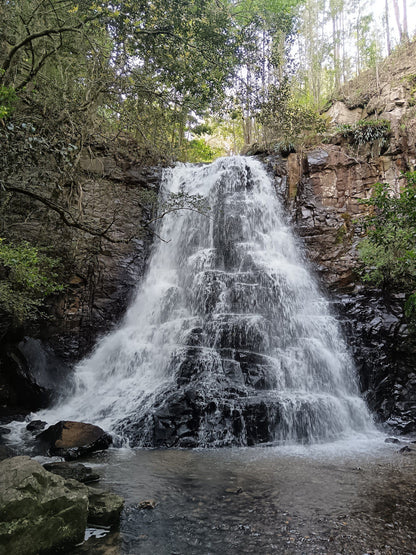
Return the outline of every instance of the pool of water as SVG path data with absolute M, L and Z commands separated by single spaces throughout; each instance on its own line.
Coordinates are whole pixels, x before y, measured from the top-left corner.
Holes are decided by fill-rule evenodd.
M 104 538 L 91 538 L 77 549 L 74 553 L 147 555 L 240 554 L 299 554 L 319 553 L 378 554 L 416 554 L 416 452 L 400 453 L 401 445 L 384 444 L 384 437 L 374 437 L 310 447 L 275 447 L 216 450 L 145 450 L 113 449 L 96 455 L 88 460 L 102 476 L 101 485 L 123 496 L 126 502 L 119 531 L 110 533 Z M 140 503 L 152 499 L 156 504 L 154 509 L 140 509 Z

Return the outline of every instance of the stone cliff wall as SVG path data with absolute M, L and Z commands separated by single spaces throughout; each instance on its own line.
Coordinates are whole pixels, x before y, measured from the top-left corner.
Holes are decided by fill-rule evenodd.
M 3 224 L 10 239 L 34 241 L 38 244 L 52 244 L 52 254 L 60 258 L 65 292 L 50 299 L 47 318 L 24 327 L 16 327 L 4 315 L 0 315 L 0 414 L 13 408 L 33 410 L 50 402 L 51 397 L 65 387 L 65 379 L 70 373 L 70 367 L 90 350 L 99 336 L 109 331 L 124 313 L 137 282 L 144 272 L 153 238 L 151 234 L 142 230 L 138 233 L 148 208 L 143 199 L 143 190 L 158 190 L 162 170 L 145 168 L 117 152 L 107 153 L 96 149 L 83 152 L 80 162 L 79 182 L 75 190 L 62 191 L 68 205 L 79 205 L 81 220 L 100 229 L 109 226 L 108 235 L 113 241 L 93 236 L 79 229 L 64 225 L 58 215 L 30 199 L 17 195 L 10 200 Z M 50 193 L 47 183 L 42 193 L 46 196 Z
M 364 234 L 360 220 L 366 208 L 357 201 L 371 195 L 373 185 L 378 182 L 388 182 L 396 192 L 403 183 L 402 171 L 415 170 L 416 134 L 416 108 L 414 104 L 416 58 L 404 56 L 400 71 L 393 72 L 391 78 L 368 96 L 365 105 L 348 107 L 348 101 L 335 103 L 328 113 L 336 123 L 352 124 L 363 118 L 387 119 L 391 126 L 391 137 L 386 145 L 377 141 L 359 145 L 349 144 L 339 133 L 330 137 L 327 144 L 320 144 L 304 152 L 291 154 L 286 159 L 271 156 L 264 159 L 276 177 L 277 190 L 286 203 L 297 232 L 304 242 L 309 258 L 333 300 L 334 308 L 341 318 L 351 349 L 356 361 L 362 388 L 371 407 L 383 422 L 387 422 L 400 431 L 416 432 L 416 340 L 414 331 L 409 330 L 403 311 L 404 294 L 375 290 L 361 283 L 358 274 L 359 263 L 357 247 Z

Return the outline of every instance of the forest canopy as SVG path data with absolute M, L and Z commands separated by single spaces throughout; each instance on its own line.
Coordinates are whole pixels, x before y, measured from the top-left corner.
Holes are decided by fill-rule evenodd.
M 321 113 L 328 100 L 334 99 L 343 84 L 363 70 L 378 67 L 379 61 L 399 43 L 410 40 L 405 0 L 399 9 L 398 0 L 386 0 L 379 18 L 368 0 L 319 0 L 129 0 L 117 2 L 81 0 L 0 0 L 0 153 L 0 215 L 5 214 L 11 205 L 26 201 L 53 213 L 64 227 L 75 228 L 100 241 L 111 241 L 111 222 L 87 221 L 84 216 L 82 201 L 83 196 L 80 164 L 83 154 L 98 151 L 114 153 L 121 146 L 141 165 L 168 164 L 175 161 L 207 162 L 225 153 L 236 153 L 256 143 L 276 152 L 287 153 L 305 146 L 325 131 L 327 122 Z M 0 237 L 4 237 L 3 250 L 24 254 L 27 245 L 16 243 L 12 233 L 0 219 Z M 39 275 L 50 272 L 51 259 L 39 256 Z M 9 277 L 15 270 L 3 260 L 0 270 Z M 59 287 L 54 275 L 51 287 Z M 49 246 L 45 238 L 38 246 Z

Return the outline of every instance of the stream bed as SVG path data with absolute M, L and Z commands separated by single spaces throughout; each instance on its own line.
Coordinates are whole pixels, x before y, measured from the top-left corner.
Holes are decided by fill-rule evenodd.
M 388 444 L 378 435 L 372 439 L 364 438 L 349 442 L 338 442 L 326 445 L 212 450 L 113 449 L 96 455 L 86 461 L 102 475 L 101 485 L 123 496 L 126 502 L 119 531 L 109 533 L 103 538 L 92 537 L 76 549 L 74 553 L 117 555 L 122 554 L 139 555 L 278 554 L 342 553 L 349 554 L 416 554 L 416 449 L 406 453 L 399 452 L 405 444 Z M 154 509 L 139 508 L 142 501 L 156 502 Z

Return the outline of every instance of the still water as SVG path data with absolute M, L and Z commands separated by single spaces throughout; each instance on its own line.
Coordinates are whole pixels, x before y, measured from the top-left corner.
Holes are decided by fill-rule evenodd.
M 97 455 L 89 461 L 102 476 L 101 485 L 125 497 L 126 502 L 120 529 L 100 539 L 93 537 L 77 549 L 74 553 L 143 555 L 266 554 L 344 553 L 349 554 L 416 554 L 416 452 L 399 453 L 403 445 L 384 444 L 384 438 L 375 435 L 373 439 L 365 438 L 323 446 L 212 450 L 113 450 Z M 156 501 L 155 509 L 140 509 L 139 504 L 146 500 Z

